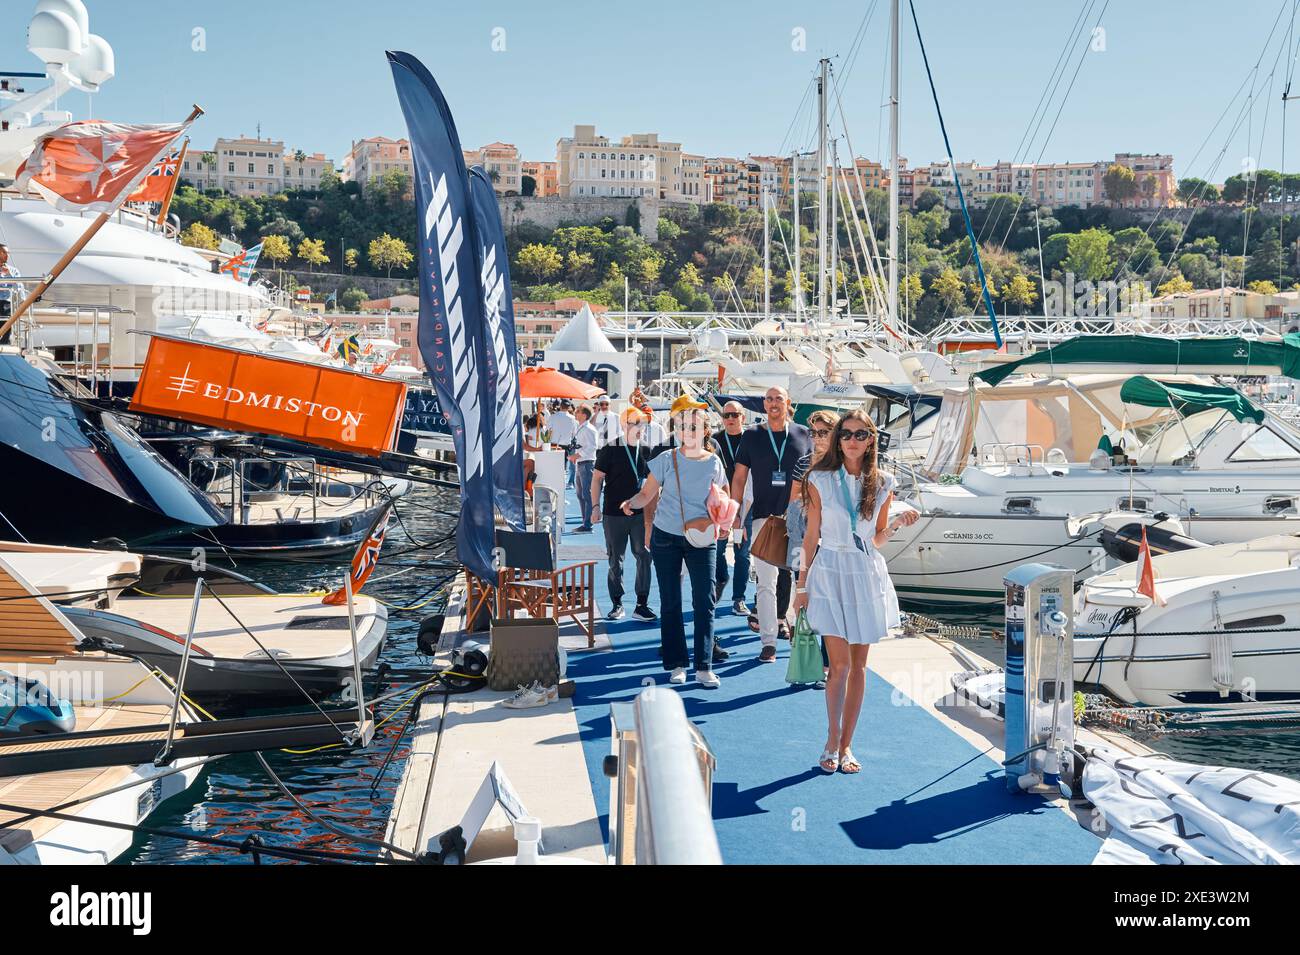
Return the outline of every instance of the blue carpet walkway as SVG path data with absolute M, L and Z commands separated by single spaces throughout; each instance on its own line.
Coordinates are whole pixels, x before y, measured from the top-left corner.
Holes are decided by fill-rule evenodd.
M 714 631 L 733 657 L 714 669 L 723 680 L 720 690 L 706 691 L 689 682 L 680 690 L 689 716 L 701 729 L 718 757 L 712 808 L 724 861 L 730 864 L 788 863 L 833 864 L 1089 863 L 1101 843 L 1066 814 L 1035 796 L 1008 793 L 998 764 L 917 705 L 892 705 L 893 686 L 874 673 L 868 673 L 867 694 L 853 749 L 865 767 L 860 775 L 825 775 L 815 765 L 825 738 L 824 691 L 792 687 L 784 682 L 789 643 L 779 640 L 777 664 L 758 663 L 759 639 L 725 604 L 718 612 Z M 578 682 L 574 701 L 596 805 L 603 810 L 608 804 L 608 783 L 600 766 L 609 749 L 609 703 L 631 700 L 647 682 L 667 683 L 658 655 L 659 625 L 630 618 L 632 599 L 628 594 L 625 620 L 604 623 L 614 651 L 570 654 L 568 674 Z M 571 533 L 577 520 L 570 515 L 564 544 L 604 546 L 600 524 L 591 535 Z M 597 565 L 598 613 L 609 610 L 605 563 Z M 630 592 L 635 563 L 625 560 L 626 585 Z M 567 515 L 578 514 L 571 491 Z M 651 607 L 658 605 L 657 585 L 652 588 Z M 689 645 L 692 614 L 686 614 Z M 689 608 L 689 583 L 683 583 Z

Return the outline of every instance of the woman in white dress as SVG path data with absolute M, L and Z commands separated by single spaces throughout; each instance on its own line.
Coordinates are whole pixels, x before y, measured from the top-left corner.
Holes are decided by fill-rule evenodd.
M 866 410 L 847 412 L 838 422 L 830 447 L 810 468 L 803 485 L 807 503 L 807 525 L 803 541 L 805 574 L 796 592 L 795 609 L 806 609 L 809 625 L 822 636 L 829 663 L 826 691 L 828 734 L 818 765 L 826 772 L 858 773 L 862 768 L 850 747 L 864 699 L 868 648 L 900 623 L 897 598 L 879 548 L 899 527 L 914 523 L 919 514 L 911 509 L 892 521 L 888 518 L 894 479 L 878 470 L 876 430 Z

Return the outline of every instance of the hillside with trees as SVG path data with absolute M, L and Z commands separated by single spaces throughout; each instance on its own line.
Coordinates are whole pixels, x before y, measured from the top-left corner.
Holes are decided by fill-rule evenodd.
M 1230 285 L 1270 292 L 1297 285 L 1296 245 L 1300 224 L 1292 204 L 1300 195 L 1300 177 L 1261 170 L 1253 178 L 1231 177 L 1221 190 L 1198 179 L 1182 179 L 1178 191 L 1187 208 L 1154 212 L 1109 207 L 1039 206 L 1013 195 L 992 195 L 971 214 L 994 306 L 1002 315 L 1042 312 L 1040 268 L 1047 279 L 1115 283 L 1135 296 Z M 629 307 L 641 311 L 755 311 L 762 307 L 762 213 L 723 205 L 664 207 L 653 243 L 639 235 L 634 204 L 622 222 L 607 218 L 595 225 L 563 225 L 551 230 L 524 223 L 507 236 L 516 298 L 546 301 L 573 295 L 621 309 L 626 282 Z M 317 191 L 242 198 L 182 186 L 173 205 L 188 244 L 214 247 L 222 235 L 248 246 L 262 240 L 266 265 L 402 278 L 413 278 L 415 218 L 405 175 L 391 172 L 367 188 L 329 176 Z M 980 289 L 960 213 L 946 208 L 938 191 L 927 189 L 900 219 L 900 308 L 916 328 L 926 330 L 946 317 L 981 310 Z M 792 221 L 788 211 L 770 213 L 773 310 L 790 309 L 794 277 Z M 856 314 L 874 297 L 868 275 L 859 276 L 849 253 L 860 237 L 840 222 L 838 287 Z M 815 213 L 809 196 L 799 222 L 805 302 L 811 300 L 816 262 Z M 887 194 L 868 189 L 867 204 L 879 249 L 885 250 Z M 1125 194 L 1126 183 L 1111 182 L 1115 194 Z M 865 217 L 859 224 L 863 237 L 872 232 Z

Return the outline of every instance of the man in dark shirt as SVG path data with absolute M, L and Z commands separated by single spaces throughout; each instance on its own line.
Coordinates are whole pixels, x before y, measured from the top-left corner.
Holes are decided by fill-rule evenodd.
M 752 517 L 744 514 L 743 531 L 740 541 L 734 545 L 734 577 L 730 577 L 726 554 L 731 539 L 725 538 L 718 541 L 715 580 L 715 601 L 721 599 L 729 579 L 734 580 L 732 588 L 732 609 L 735 614 L 745 616 L 750 612 L 745 600 L 750 568 L 750 543 L 752 532 Z M 716 452 L 723 462 L 729 483 L 734 477 L 736 456 L 739 451 L 744 429 L 745 411 L 740 402 L 730 401 L 722 409 L 723 429 L 713 435 L 713 442 Z
M 646 543 L 647 515 L 638 509 L 629 516 L 622 514 L 621 503 L 636 495 L 649 472 L 648 462 L 655 454 L 640 444 L 646 417 L 636 407 L 629 407 L 621 415 L 623 427 L 622 440 L 604 445 L 597 451 L 591 485 L 592 500 L 602 502 L 592 519 L 603 524 L 608 557 L 608 589 L 612 605 L 606 619 L 617 620 L 623 617 L 623 560 L 629 543 L 636 563 L 634 587 L 636 599 L 633 615 L 641 620 L 652 621 L 658 618 L 648 606 L 651 578 L 651 559 Z M 601 496 L 602 485 L 604 489 L 603 502 Z
M 737 455 L 731 485 L 731 497 L 742 505 L 746 480 L 751 478 L 753 502 L 751 511 L 754 535 L 759 534 L 768 517 L 784 518 L 796 475 L 806 468 L 812 449 L 811 436 L 807 428 L 790 420 L 789 392 L 783 387 L 775 386 L 767 390 L 764 400 L 767 421 L 744 432 Z M 759 657 L 761 662 L 775 662 L 778 633 L 783 629 L 788 633 L 784 618 L 789 605 L 789 576 L 787 570 L 783 606 L 778 596 L 778 576 L 780 568 L 754 556 L 757 581 L 756 603 L 762 645 Z

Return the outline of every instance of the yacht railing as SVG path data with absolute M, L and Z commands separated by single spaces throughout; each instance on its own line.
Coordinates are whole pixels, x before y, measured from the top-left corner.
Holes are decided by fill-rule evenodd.
M 611 781 L 609 861 L 616 864 L 719 865 L 722 861 L 711 812 L 711 784 L 717 760 L 700 731 L 688 720 L 681 698 L 673 691 L 648 686 L 631 704 L 612 704 L 613 750 L 604 767 Z

